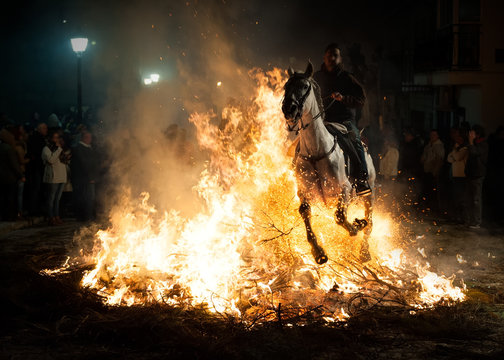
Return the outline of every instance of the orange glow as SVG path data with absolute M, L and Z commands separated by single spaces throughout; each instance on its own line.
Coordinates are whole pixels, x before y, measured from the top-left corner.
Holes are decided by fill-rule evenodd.
M 282 70 L 276 69 L 271 71 L 253 70 L 250 74 L 258 83 L 250 108 L 251 116 L 234 107 L 224 107 L 222 114 L 225 124 L 216 125 L 214 113 L 193 113 L 189 120 L 195 127 L 199 146 L 210 153 L 210 165 L 203 170 L 195 188 L 205 209 L 188 219 L 173 210 L 160 211 L 149 204 L 149 194 L 143 193 L 139 202 L 126 193 L 122 203 L 111 212 L 109 229 L 97 231 L 95 249 L 90 257 L 77 260 L 94 265 L 92 270 L 86 272 L 82 280 L 82 286 L 94 289 L 101 294 L 109 305 L 128 305 L 158 302 L 181 306 L 206 304 L 209 311 L 247 317 L 278 304 L 302 308 L 323 304 L 325 321 L 342 321 L 351 316 L 342 299 L 358 293 L 369 293 L 373 274 L 399 288 L 408 286 L 397 274 L 407 270 L 417 271 L 418 289 L 407 292 L 407 303 L 412 306 L 430 307 L 442 298 L 455 301 L 465 299 L 462 290 L 452 284 L 452 279 L 439 276 L 407 259 L 398 241 L 402 237 L 399 226 L 384 209 L 375 209 L 374 225 L 370 240 L 370 250 L 374 260 L 367 264 L 356 264 L 353 258 L 359 254 L 360 237 L 350 238 L 344 230 L 335 224 L 333 211 L 319 204 L 313 205 L 313 226 L 329 257 L 329 263 L 318 267 L 311 255 L 303 223 L 299 215 L 295 177 L 287 151 L 291 143 L 280 107 L 286 75 Z M 357 217 L 363 210 L 359 201 L 354 201 L 349 210 L 349 218 Z

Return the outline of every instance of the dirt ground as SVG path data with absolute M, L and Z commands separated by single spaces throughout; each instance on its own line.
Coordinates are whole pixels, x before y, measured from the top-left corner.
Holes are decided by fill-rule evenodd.
M 70 273 L 59 279 L 39 275 L 41 269 L 54 267 L 61 263 L 72 246 L 73 234 L 83 225 L 74 221 L 59 227 L 37 226 L 11 232 L 0 237 L 0 309 L 1 313 L 0 340 L 0 359 L 87 359 L 92 358 L 133 359 L 162 358 L 206 359 L 269 359 L 273 358 L 310 359 L 504 359 L 504 229 L 470 231 L 462 227 L 424 220 L 411 225 L 411 232 L 418 235 L 410 251 L 423 248 L 436 273 L 449 275 L 455 273 L 466 282 L 468 301 L 451 307 L 440 307 L 411 314 L 408 310 L 381 309 L 351 318 L 346 324 L 329 326 L 315 320 L 311 323 L 286 327 L 280 321 L 247 329 L 237 320 L 216 318 L 199 309 L 184 311 L 174 308 L 152 306 L 144 308 L 108 308 L 102 305 L 95 295 L 79 288 L 80 273 Z

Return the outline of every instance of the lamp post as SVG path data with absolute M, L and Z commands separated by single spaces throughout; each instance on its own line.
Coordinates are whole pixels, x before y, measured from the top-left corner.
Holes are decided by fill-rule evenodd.
M 86 38 L 72 38 L 71 43 L 73 51 L 77 54 L 77 100 L 78 122 L 82 124 L 82 92 L 81 77 L 82 79 L 81 72 L 81 59 L 83 52 L 87 49 L 88 39 Z

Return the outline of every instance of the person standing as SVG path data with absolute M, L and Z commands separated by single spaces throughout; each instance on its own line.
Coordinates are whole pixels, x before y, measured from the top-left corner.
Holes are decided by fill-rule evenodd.
M 398 170 L 399 152 L 395 143 L 391 139 L 386 139 L 384 143 L 384 154 L 380 161 L 380 169 L 379 174 L 383 176 L 384 180 L 388 182 L 388 181 L 395 180 L 398 174 Z
M 62 153 L 62 149 L 60 145 L 60 137 L 58 132 L 54 132 L 50 135 L 48 143 L 42 150 L 42 159 L 45 166 L 44 171 L 43 181 L 46 185 L 47 189 L 46 208 L 49 224 L 50 225 L 58 225 L 62 223 L 62 221 L 59 215 L 59 205 L 64 185 L 67 181 L 67 173 L 66 166 L 60 159 Z
M 465 171 L 467 179 L 467 199 L 468 213 L 467 222 L 470 228 L 476 229 L 480 228 L 482 221 L 482 188 L 487 169 L 488 148 L 483 127 L 479 125 L 474 125 L 468 136 L 469 143 L 468 150 L 468 156 Z
M 15 220 L 16 214 L 16 205 L 17 183 L 25 181 L 17 155 L 15 148 L 15 144 L 14 135 L 5 128 L 0 130 L 0 206 L 1 204 L 0 214 L 1 218 L 8 221 Z
M 80 142 L 73 148 L 72 153 L 71 171 L 76 215 L 78 220 L 87 221 L 94 219 L 95 195 L 95 184 L 98 176 L 97 155 L 92 146 L 92 134 L 87 131 L 83 131 Z
M 435 211 L 440 209 L 439 193 L 438 189 L 439 181 L 439 175 L 444 162 L 445 152 L 444 145 L 440 138 L 437 130 L 433 129 L 430 132 L 429 141 L 424 148 L 423 153 L 421 157 L 421 161 L 423 165 L 424 175 L 424 179 L 423 184 L 424 188 L 423 192 L 429 207 Z
M 44 123 L 40 123 L 28 138 L 27 147 L 27 157 L 31 160 L 27 165 L 26 171 L 27 179 L 27 192 L 29 200 L 28 205 L 28 210 L 31 215 L 41 215 L 41 207 L 43 196 L 42 182 L 44 171 L 44 164 L 41 157 L 42 150 L 46 144 L 46 138 L 48 134 L 48 126 Z
M 16 142 L 15 145 L 15 149 L 17 153 L 20 166 L 23 174 L 23 178 L 25 179 L 26 170 L 26 166 L 30 160 L 26 157 L 27 153 L 26 134 L 23 126 L 19 124 L 14 130 L 14 134 Z M 24 193 L 25 181 L 18 181 L 17 198 L 17 219 L 22 220 L 23 219 L 24 199 Z
M 464 223 L 464 222 L 467 217 L 466 194 L 465 193 L 467 188 L 465 171 L 468 155 L 468 150 L 467 143 L 463 136 L 457 130 L 457 133 L 453 135 L 455 143 L 452 150 L 447 156 L 447 160 L 451 165 L 452 188 L 451 195 L 451 202 L 453 210 L 453 220 L 460 224 Z

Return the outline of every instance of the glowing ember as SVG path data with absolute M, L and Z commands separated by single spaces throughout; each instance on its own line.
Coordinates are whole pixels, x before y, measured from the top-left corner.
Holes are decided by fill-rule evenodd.
M 410 264 L 394 239 L 400 238 L 398 225 L 384 212 L 376 208 L 370 245 L 373 261 L 361 265 L 355 260 L 360 243 L 335 224 L 332 210 L 319 206 L 313 207 L 313 226 L 329 256 L 329 262 L 321 267 L 314 263 L 298 211 L 299 204 L 291 158 L 287 154 L 291 141 L 288 137 L 280 107 L 283 85 L 287 77 L 282 70 L 277 69 L 267 72 L 255 70 L 250 73 L 257 83 L 255 96 L 247 111 L 234 107 L 224 108 L 220 122 L 213 113 L 194 113 L 189 120 L 195 125 L 199 146 L 210 154 L 210 162 L 202 173 L 195 189 L 205 209 L 188 219 L 172 210 L 161 213 L 149 204 L 149 194 L 143 193 L 140 201 L 136 201 L 126 192 L 122 203 L 110 213 L 111 227 L 96 234 L 96 242 L 91 256 L 78 260 L 94 267 L 83 276 L 82 286 L 94 289 L 104 296 L 104 301 L 111 305 L 128 305 L 158 302 L 182 306 L 207 304 L 209 311 L 253 317 L 265 309 L 271 310 L 264 320 L 272 319 L 280 309 L 296 308 L 298 312 L 317 307 L 326 321 L 342 321 L 351 316 L 356 307 L 388 302 L 407 306 L 428 307 L 440 301 L 457 301 L 465 299 L 462 290 L 452 284 L 453 279 L 437 275 L 418 265 Z M 363 210 L 356 200 L 349 209 L 350 219 Z

